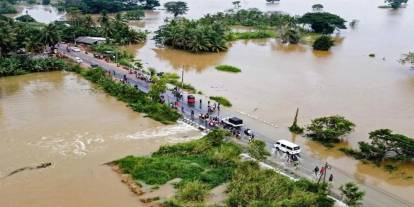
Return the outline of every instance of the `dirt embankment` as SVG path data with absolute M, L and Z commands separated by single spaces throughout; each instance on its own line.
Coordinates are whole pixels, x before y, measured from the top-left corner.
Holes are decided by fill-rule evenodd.
M 121 180 L 121 182 L 127 185 L 131 192 L 138 196 L 139 200 L 142 202 L 144 207 L 161 207 L 163 202 L 173 197 L 176 192 L 173 184 L 180 181 L 178 180 L 173 180 L 163 185 L 159 186 L 144 186 L 136 181 L 128 174 L 124 174 L 121 169 L 117 165 L 112 163 L 113 164 L 109 164 L 112 170 L 118 174 Z

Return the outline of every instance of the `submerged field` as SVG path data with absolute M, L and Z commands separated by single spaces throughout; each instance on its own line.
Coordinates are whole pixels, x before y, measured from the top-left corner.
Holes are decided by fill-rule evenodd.
M 171 199 L 156 201 L 163 202 L 165 206 L 199 206 L 204 204 L 211 190 L 221 185 L 226 184 L 227 199 L 223 205 L 228 206 L 249 206 L 253 205 L 268 206 L 333 206 L 333 199 L 327 198 L 325 185 L 320 186 L 308 180 L 293 181 L 271 170 L 262 170 L 255 161 L 242 161 L 240 157 L 242 150 L 241 146 L 224 140 L 225 132 L 217 129 L 199 140 L 167 146 L 163 146 L 149 157 L 139 157 L 129 156 L 115 162 L 123 172 L 129 174 L 135 180 L 153 186 L 162 185 L 174 179 L 180 178 L 179 182 L 175 184 L 177 191 L 176 195 Z

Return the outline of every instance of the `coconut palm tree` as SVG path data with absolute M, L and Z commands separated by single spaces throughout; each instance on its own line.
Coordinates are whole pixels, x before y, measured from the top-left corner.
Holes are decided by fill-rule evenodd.
M 0 57 L 2 57 L 12 50 L 16 44 L 16 34 L 17 36 L 15 29 L 12 25 L 12 22 L 10 21 L 0 21 Z
M 61 39 L 59 32 L 55 24 L 52 23 L 47 25 L 42 29 L 40 36 L 40 41 L 43 45 L 45 50 L 49 47 L 51 47 L 51 51 L 49 52 L 53 53 L 55 46 Z

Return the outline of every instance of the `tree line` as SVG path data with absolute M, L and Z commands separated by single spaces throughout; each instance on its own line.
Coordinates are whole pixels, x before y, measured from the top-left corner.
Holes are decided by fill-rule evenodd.
M 186 6 L 181 5 L 181 9 L 171 8 L 171 4 L 165 4 L 167 10 L 174 14 L 174 18 L 169 20 L 156 31 L 155 39 L 158 44 L 179 49 L 187 50 L 193 52 L 214 52 L 226 50 L 228 41 L 236 39 L 233 37 L 254 37 L 258 36 L 265 37 L 271 37 L 273 34 L 267 31 L 276 31 L 277 36 L 285 43 L 298 44 L 301 34 L 305 33 L 314 32 L 322 36 L 314 42 L 314 49 L 321 50 L 328 50 L 334 43 L 330 36 L 335 30 L 346 29 L 345 20 L 334 14 L 323 12 L 317 12 L 307 13 L 300 17 L 296 17 L 286 14 L 278 12 L 263 12 L 257 9 L 239 10 L 233 10 L 226 12 L 219 12 L 215 14 L 208 14 L 198 20 L 190 20 L 183 18 L 177 18 L 175 17 L 186 12 Z M 259 30 L 256 35 L 247 35 L 233 34 L 230 27 L 238 25 L 253 27 Z M 177 2 L 173 2 L 173 3 L 177 8 Z
M 84 13 L 89 13 L 96 14 L 105 11 L 110 13 L 114 13 L 124 11 L 140 9 L 153 9 L 158 6 L 160 6 L 159 0 L 65 0 L 58 3 L 57 7 L 61 10 L 68 10 L 75 9 L 79 10 Z
M 389 129 L 378 129 L 369 133 L 369 142 L 358 142 L 358 149 L 346 148 L 341 148 L 340 150 L 347 154 L 359 159 L 381 165 L 385 161 L 410 162 L 414 157 L 414 139 L 405 135 L 394 133 Z M 312 120 L 310 124 L 306 128 L 306 136 L 325 145 L 332 148 L 333 144 L 341 142 L 341 139 L 352 132 L 356 125 L 342 116 L 335 115 L 335 116 L 320 117 Z M 303 129 L 299 127 L 300 131 L 296 129 L 298 128 L 296 121 L 292 124 L 297 132 L 301 133 Z

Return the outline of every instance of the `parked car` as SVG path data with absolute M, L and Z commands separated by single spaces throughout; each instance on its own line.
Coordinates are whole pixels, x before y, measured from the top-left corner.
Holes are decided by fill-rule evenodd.
M 275 150 L 280 151 L 286 153 L 290 155 L 298 155 L 301 151 L 300 146 L 296 144 L 286 140 L 281 139 L 283 140 L 278 140 L 273 146 Z
M 80 52 L 81 51 L 80 48 L 76 47 L 71 47 L 71 50 L 74 52 Z
M 77 57 L 75 57 L 75 62 L 78 63 L 82 63 L 83 61 L 81 58 Z
M 97 68 L 98 66 L 98 64 L 91 64 L 92 69 L 93 68 Z
M 224 127 L 241 128 L 243 125 L 243 120 L 236 117 L 230 117 L 222 119 L 222 121 L 221 121 L 224 125 Z
M 193 106 L 195 105 L 195 100 L 196 102 L 195 97 L 194 95 L 188 95 L 187 97 L 187 101 L 188 105 Z

